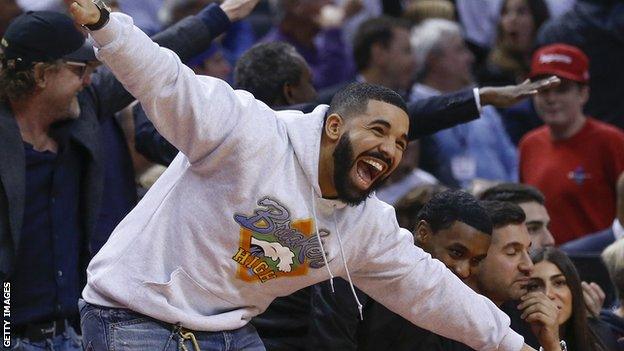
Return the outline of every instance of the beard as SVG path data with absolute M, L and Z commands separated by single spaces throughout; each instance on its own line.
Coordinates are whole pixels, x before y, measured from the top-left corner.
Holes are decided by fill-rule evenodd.
M 355 161 L 352 144 L 348 133 L 344 133 L 341 137 L 333 153 L 334 161 L 334 173 L 333 177 L 338 199 L 346 203 L 350 206 L 357 206 L 367 199 L 371 193 L 382 185 L 387 177 L 377 179 L 368 189 L 364 190 L 359 189 L 355 184 L 353 179 L 349 175 L 350 171 L 355 165 Z M 390 164 L 386 157 L 377 153 L 367 153 L 367 155 L 375 157 L 385 161 Z

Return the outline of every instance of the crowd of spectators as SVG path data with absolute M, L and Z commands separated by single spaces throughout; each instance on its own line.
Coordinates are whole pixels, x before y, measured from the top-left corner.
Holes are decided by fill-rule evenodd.
M 381 85 L 397 92 L 406 100 L 410 119 L 409 143 L 395 172 L 375 195 L 395 207 L 399 224 L 413 233 L 415 245 L 441 262 L 472 289 L 489 298 L 511 318 L 512 327 L 536 348 L 565 340 L 569 350 L 624 350 L 624 98 L 624 0 L 273 0 L 260 3 L 248 18 L 230 24 L 212 0 L 115 0 L 106 3 L 127 14 L 160 45 L 170 49 L 197 74 L 213 76 L 249 93 L 272 109 L 310 112 L 319 104 L 329 104 L 336 93 L 355 81 Z M 0 0 L 0 277 L 12 285 L 11 318 L 15 349 L 81 350 L 78 302 L 86 280 L 86 268 L 117 226 L 176 157 L 178 151 L 153 125 L 144 109 L 105 66 L 98 63 L 91 42 L 72 29 L 64 0 Z M 251 320 L 268 350 L 465 350 L 469 347 L 411 324 L 356 288 L 363 310 L 353 304 L 351 286 L 339 279 L 333 287 L 324 282 L 275 300 L 264 313 Z M 527 93 L 530 82 L 552 81 L 551 75 L 560 79 L 547 87 L 535 86 Z

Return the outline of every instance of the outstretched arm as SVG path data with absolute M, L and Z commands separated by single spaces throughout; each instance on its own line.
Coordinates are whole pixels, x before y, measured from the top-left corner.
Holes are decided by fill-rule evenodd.
M 177 54 L 183 62 L 200 53 L 209 46 L 213 39 L 225 31 L 230 23 L 228 18 L 216 4 L 210 4 L 196 15 L 187 17 L 152 37 L 152 40 L 161 46 L 168 48 Z M 93 76 L 93 81 L 89 88 L 92 95 L 97 104 L 99 118 L 107 118 L 125 107 L 135 99 L 115 77 L 107 67 L 101 67 Z
M 362 247 L 361 257 L 376 257 L 359 266 L 353 275 L 355 284 L 369 296 L 418 326 L 445 337 L 459 341 L 477 350 L 498 351 L 519 351 L 523 349 L 523 338 L 511 329 L 509 317 L 497 308 L 490 300 L 474 292 L 441 263 L 413 244 L 413 238 L 411 234 L 397 225 L 393 232 L 380 233 L 369 238 L 366 247 Z
M 408 109 L 410 117 L 410 126 L 409 137 L 411 141 L 447 128 L 479 118 L 480 114 L 479 106 L 491 105 L 498 108 L 505 108 L 513 105 L 535 94 L 539 91 L 558 85 L 561 81 L 555 76 L 532 82 L 526 81 L 521 84 L 501 87 L 480 87 L 475 95 L 471 88 L 452 93 L 408 103 Z
M 234 132 L 275 127 L 274 115 L 249 94 L 239 91 L 235 92 L 225 82 L 209 77 L 198 77 L 187 67 L 183 65 L 174 53 L 155 44 L 142 32 L 132 24 L 131 18 L 123 14 L 115 13 L 110 15 L 110 21 L 102 28 L 91 33 L 99 48 L 97 55 L 111 70 L 128 91 L 140 101 L 158 131 L 193 162 L 198 160 L 213 150 Z M 99 17 L 99 9 L 89 0 L 77 0 L 70 5 L 70 11 L 78 25 L 93 24 Z M 258 0 L 226 0 L 221 6 L 230 20 L 235 20 L 249 13 Z M 247 114 L 255 114 L 259 117 L 246 120 Z M 245 124 L 238 121 L 247 120 Z

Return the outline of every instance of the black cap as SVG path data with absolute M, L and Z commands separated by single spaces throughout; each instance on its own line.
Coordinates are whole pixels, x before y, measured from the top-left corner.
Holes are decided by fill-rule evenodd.
M 19 16 L 12 21 L 0 42 L 2 62 L 3 67 L 15 69 L 27 69 L 35 62 L 48 62 L 63 58 L 82 62 L 96 60 L 92 45 L 85 42 L 85 37 L 75 26 L 70 17 L 60 13 L 48 11 L 29 11 Z

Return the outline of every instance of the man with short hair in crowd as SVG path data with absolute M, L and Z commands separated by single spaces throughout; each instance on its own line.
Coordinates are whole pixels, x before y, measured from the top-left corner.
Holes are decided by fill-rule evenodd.
M 529 253 L 531 245 L 531 237 L 525 224 L 526 218 L 524 211 L 517 205 L 511 202 L 493 201 L 482 201 L 481 203 L 488 212 L 493 224 L 492 240 L 486 257 L 480 264 L 476 282 L 476 289 L 509 314 L 517 329 L 526 339 L 535 340 L 530 333 L 536 333 L 537 342 L 546 349 L 557 349 L 559 345 L 559 331 L 556 317 L 558 312 L 556 305 L 545 295 L 541 292 L 532 292 L 528 293 L 526 288 L 533 266 Z M 522 310 L 522 315 L 518 316 L 520 310 Z M 532 327 L 529 329 L 526 323 Z M 534 343 L 534 347 L 540 346 Z
M 312 72 L 305 60 L 292 45 L 284 42 L 271 42 L 258 44 L 246 51 L 237 61 L 234 72 L 234 88 L 249 91 L 256 98 L 275 108 L 304 104 L 316 100 L 317 93 L 312 83 Z
M 418 325 L 458 338 L 476 348 L 507 350 L 531 350 L 516 333 L 507 328 L 508 318 L 489 301 L 473 292 L 443 266 L 410 244 L 410 235 L 398 227 L 391 207 L 368 195 L 396 168 L 408 141 L 409 122 L 402 97 L 386 88 L 358 83 L 338 93 L 330 107 L 320 106 L 308 115 L 293 111 L 275 112 L 243 90 L 233 91 L 225 82 L 206 76 L 197 76 L 172 53 L 157 46 L 123 14 L 111 14 L 87 0 L 72 1 L 70 8 L 77 24 L 100 27 L 90 31 L 99 48 L 98 55 L 138 98 L 157 127 L 181 152 L 143 200 L 117 228 L 105 246 L 90 263 L 82 308 L 83 342 L 97 349 L 150 349 L 167 342 L 190 340 L 211 349 L 220 349 L 231 340 L 236 342 L 232 349 L 263 349 L 248 321 L 265 308 L 273 298 L 330 278 L 336 272 Z M 240 14 L 251 12 L 251 7 L 239 4 L 231 6 Z M 116 329 L 115 337 L 108 337 L 110 328 Z
M 482 200 L 491 201 L 501 201 L 514 203 L 521 207 L 526 216 L 526 224 L 531 240 L 531 250 L 536 250 L 543 247 L 554 246 L 554 239 L 548 228 L 550 222 L 550 218 L 545 207 L 545 199 L 542 193 L 534 187 L 529 185 L 518 183 L 501 183 L 486 190 L 478 197 Z
M 530 77 L 534 79 L 552 75 L 558 76 L 562 82 L 558 87 L 542 91 L 534 97 L 534 104 L 539 117 L 544 121 L 545 125 L 525 135 L 520 143 L 520 178 L 522 182 L 535 186 L 550 200 L 545 205 L 552 219 L 551 228 L 556 244 L 560 245 L 577 238 L 606 228 L 613 223 L 616 212 L 616 181 L 624 169 L 624 132 L 612 126 L 584 115 L 583 108 L 589 97 L 589 59 L 579 48 L 564 44 L 553 44 L 539 48 L 532 57 Z

